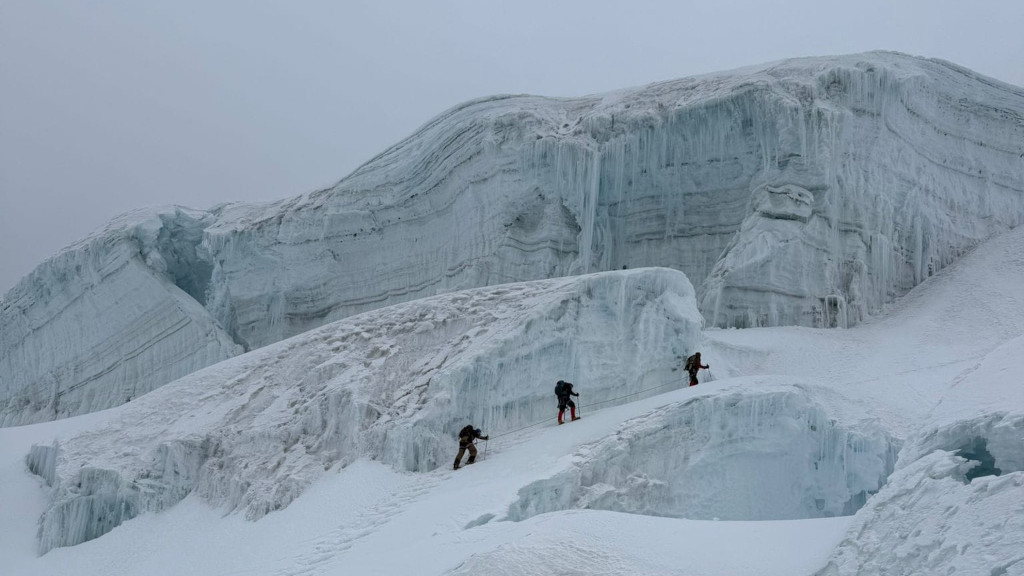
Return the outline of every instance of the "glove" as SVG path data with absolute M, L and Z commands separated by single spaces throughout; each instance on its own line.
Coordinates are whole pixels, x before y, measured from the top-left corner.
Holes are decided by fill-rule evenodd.
M 484 441 L 489 440 L 489 436 L 482 436 L 481 439 L 486 440 Z

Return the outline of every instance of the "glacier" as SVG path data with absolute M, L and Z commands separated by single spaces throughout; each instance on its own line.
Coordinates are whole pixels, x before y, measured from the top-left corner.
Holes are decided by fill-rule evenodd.
M 0 299 L 0 426 L 38 422 L 118 405 L 190 372 L 340 319 L 389 305 L 467 288 L 653 265 L 681 270 L 695 285 L 699 308 L 711 327 L 786 326 L 852 327 L 960 257 L 979 242 L 1024 221 L 1024 91 L 946 62 L 885 52 L 797 59 L 579 98 L 499 96 L 470 101 L 445 112 L 329 188 L 266 204 L 227 204 L 200 211 L 176 207 L 129 214 L 43 263 Z
M 723 574 L 1020 574 L 1024 485 L 1024 388 L 1018 385 L 1024 349 L 1024 226 L 985 242 L 877 315 L 848 330 L 796 327 L 703 330 L 695 290 L 682 273 L 668 269 L 634 269 L 465 290 L 365 312 L 205 368 L 116 408 L 65 420 L 0 430 L 0 507 L 0 554 L 11 574 L 63 573 L 168 576 L 182 573 L 311 576 L 322 574 Z M 468 419 L 491 435 L 476 464 L 453 472 L 454 432 Z M 561 376 L 577 383 L 584 418 L 562 427 L 554 423 L 553 381 Z M 695 387 L 686 387 L 678 366 L 695 347 L 712 367 Z
M 451 437 L 468 422 L 494 430 L 511 430 L 554 417 L 553 384 L 559 378 L 580 382 L 591 402 L 605 402 L 625 396 L 637 398 L 653 386 L 684 385 L 681 364 L 700 342 L 701 318 L 696 308 L 694 288 L 681 272 L 666 269 L 642 269 L 586 275 L 462 291 L 364 313 L 198 371 L 127 404 L 115 421 L 77 436 L 32 448 L 27 466 L 52 488 L 52 503 L 40 522 L 40 552 L 92 540 L 141 513 L 164 510 L 193 492 L 219 508 L 242 510 L 254 520 L 286 506 L 334 465 L 346 466 L 360 457 L 375 459 L 403 470 L 423 472 L 451 462 Z
M 894 467 L 900 443 L 863 413 L 858 418 L 836 413 L 826 406 L 841 402 L 821 402 L 817 398 L 830 392 L 812 384 L 794 385 L 780 377 L 777 382 L 761 379 L 734 379 L 735 388 L 710 398 L 697 398 L 665 406 L 622 424 L 615 434 L 578 449 L 571 467 L 556 476 L 521 488 L 518 499 L 510 508 L 508 519 L 521 520 L 551 511 L 578 508 L 609 510 L 656 516 L 711 520 L 788 520 L 852 515 L 885 484 Z
M 1024 567 L 1019 551 L 1024 550 L 1024 434 L 1024 393 L 1019 385 L 1019 359 L 1024 357 L 1024 336 L 1019 336 L 993 350 L 941 400 L 920 431 L 909 438 L 888 485 L 867 503 L 818 576 L 834 576 L 870 573 L 887 574 L 890 567 L 912 564 L 919 573 L 1018 574 Z
M 139 211 L 115 219 L 103 233 L 94 235 L 62 251 L 23 280 L 0 302 L 0 425 L 12 425 L 91 412 L 125 403 L 186 374 L 243 352 L 202 305 L 205 269 L 195 265 L 195 248 L 210 217 L 202 212 L 180 209 L 155 215 Z

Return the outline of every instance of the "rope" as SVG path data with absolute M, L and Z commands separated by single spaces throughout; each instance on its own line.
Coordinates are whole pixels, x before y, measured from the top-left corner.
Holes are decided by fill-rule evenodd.
M 688 379 L 688 377 L 684 377 L 669 381 L 654 387 L 643 389 L 638 391 L 602 401 L 585 404 L 580 404 L 579 408 L 588 407 L 588 408 L 620 400 L 654 390 L 660 389 Z M 497 434 L 487 435 L 498 438 L 519 432 L 546 423 L 550 420 L 546 418 L 545 419 L 529 424 L 513 430 L 507 431 Z M 485 451 L 486 449 L 486 441 L 485 442 Z
M 493 435 L 496 438 L 498 438 L 518 432 L 546 423 L 550 419 L 545 419 L 540 421 L 512 430 Z M 489 437 L 492 435 L 488 435 Z
M 654 390 L 660 389 L 682 381 L 688 380 L 688 375 L 684 377 L 672 380 L 655 387 L 643 389 L 638 391 L 602 401 L 586 404 L 580 404 L 579 408 L 588 407 L 588 408 L 620 400 Z M 545 419 L 511 430 L 497 434 L 489 435 L 498 438 L 519 432 L 547 423 L 549 419 Z M 961 359 L 956 360 L 922 368 L 916 368 L 893 373 L 892 375 L 902 375 L 928 369 L 943 367 L 966 361 Z M 886 376 L 885 375 L 875 377 L 847 382 L 847 383 L 852 384 L 862 383 L 877 380 Z M 709 376 L 709 381 L 715 381 L 710 369 L 706 369 Z M 484 452 L 486 452 L 487 445 L 485 440 Z M 974 359 L 977 357 L 972 357 L 967 360 Z M 913 391 L 919 395 L 916 390 Z
M 642 393 L 666 387 L 686 379 L 687 378 L 680 378 L 668 382 L 655 387 L 645 389 L 618 397 L 598 402 L 586 404 L 581 404 L 580 408 L 585 407 L 590 407 L 608 403 L 627 398 L 631 396 L 642 394 Z

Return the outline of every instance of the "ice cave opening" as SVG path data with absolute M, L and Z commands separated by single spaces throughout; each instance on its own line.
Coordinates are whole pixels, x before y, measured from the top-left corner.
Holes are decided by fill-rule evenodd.
M 987 439 L 982 437 L 973 437 L 958 451 L 958 455 L 970 461 L 978 463 L 966 472 L 965 476 L 968 483 L 975 478 L 987 476 L 998 476 L 1002 474 L 1002 470 L 996 466 L 996 461 L 993 455 L 989 452 Z
M 936 451 L 951 452 L 967 461 L 963 469 L 962 482 L 969 485 L 974 479 L 989 476 L 1000 476 L 1024 471 L 1024 445 L 1021 441 L 1024 436 L 1024 416 L 1002 413 L 994 413 L 963 421 L 925 433 L 916 441 L 908 445 L 907 453 L 900 458 L 912 462 Z

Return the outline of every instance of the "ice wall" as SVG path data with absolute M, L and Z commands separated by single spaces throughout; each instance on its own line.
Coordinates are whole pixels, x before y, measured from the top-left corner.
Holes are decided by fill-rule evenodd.
M 868 502 L 827 564 L 818 574 L 824 576 L 867 574 L 932 574 L 943 573 L 1001 575 L 1021 573 L 1024 547 L 1024 515 L 1021 507 L 1024 497 L 1024 416 L 1002 413 L 988 415 L 922 434 L 900 455 L 900 464 L 887 486 Z
M 161 332 L 142 327 L 154 307 L 183 308 L 176 297 L 188 294 L 216 326 L 248 351 L 348 316 L 395 303 L 459 289 L 629 267 L 662 266 L 681 270 L 697 284 L 699 308 L 711 324 L 721 326 L 783 325 L 848 326 L 876 310 L 992 234 L 1024 221 L 1024 92 L 947 63 L 882 52 L 848 56 L 799 59 L 576 99 L 504 96 L 476 100 L 447 111 L 330 188 L 269 204 L 221 206 L 209 212 L 161 216 L 164 230 L 188 230 L 199 243 L 170 243 L 188 248 L 146 270 L 135 255 L 84 254 L 82 245 L 44 264 L 0 306 L 4 326 L 32 318 L 33 349 L 52 349 L 62 337 L 62 316 L 91 329 L 63 343 L 71 356 L 92 358 L 106 369 L 125 353 L 102 345 L 119 333 L 137 332 L 132 340 L 166 360 Z M 18 343 L 29 330 L 20 328 L 0 346 L 0 383 L 0 402 L 20 406 L 16 393 L 45 408 L 50 390 L 73 387 L 79 380 L 47 357 L 23 362 Z M 167 381 L 184 365 L 201 366 L 228 351 L 219 329 L 187 339 L 205 352 L 182 351 L 173 371 L 136 373 L 146 390 Z M 138 263 L 106 281 L 82 285 L 76 263 L 88 259 Z M 149 292 L 150 306 L 118 306 L 118 319 L 109 325 L 103 317 L 125 285 Z M 87 245 L 91 251 L 121 250 L 124 234 L 118 229 Z M 101 402 L 83 402 L 78 412 L 124 401 L 120 389 Z M 177 286 L 183 291 L 143 288 L 148 281 Z M 36 420 L 49 413 L 42 408 L 30 412 Z M 136 256 L 153 245 L 135 245 Z
M 817 70 L 816 84 L 789 88 L 789 98 L 779 98 L 767 164 L 751 187 L 750 204 L 738 232 L 702 288 L 701 309 L 712 324 L 723 326 L 792 324 L 847 327 L 954 261 L 966 250 L 997 231 L 1020 224 L 1024 212 L 1022 179 L 1024 111 L 1020 105 L 1024 92 L 1011 86 L 989 93 L 997 84 L 946 63 L 894 59 L 890 54 L 874 56 Z
M 192 492 L 227 510 L 241 509 L 252 520 L 287 505 L 326 470 L 363 456 L 378 459 L 401 469 L 423 471 L 451 463 L 457 430 L 469 422 L 495 433 L 554 418 L 553 387 L 558 378 L 587 383 L 588 397 L 596 401 L 641 391 L 655 382 L 677 380 L 682 361 L 699 343 L 701 323 L 692 286 L 681 272 L 667 269 L 639 269 L 507 285 L 457 292 L 361 314 L 201 370 L 119 408 L 120 415 L 104 427 L 62 440 L 58 446 L 36 446 L 28 458 L 30 468 L 51 484 L 53 503 L 41 519 L 40 550 L 88 541 L 138 513 L 166 508 Z
M 772 520 L 818 518 L 853 514 L 885 483 L 894 466 L 898 443 L 873 421 L 845 418 L 827 407 L 818 396 L 832 394 L 810 387 L 790 386 L 747 380 L 741 389 L 673 404 L 624 423 L 614 435 L 579 449 L 569 470 L 521 489 L 517 501 L 510 506 L 507 519 L 517 521 L 546 512 L 576 508 L 598 509 L 691 519 Z
M 682 270 L 696 283 L 701 310 L 712 324 L 723 326 L 779 325 L 848 326 L 928 277 L 985 238 L 1024 221 L 1024 92 L 944 63 L 882 52 L 842 57 L 793 60 L 753 69 L 668 82 L 596 97 L 558 100 L 524 96 L 481 99 L 446 112 L 330 189 L 273 207 L 272 213 L 222 218 L 209 232 L 213 253 L 263 255 L 287 270 L 288 284 L 265 278 L 258 266 L 228 265 L 218 270 L 217 318 L 236 318 L 238 337 L 254 347 L 317 324 L 386 303 L 468 286 L 627 267 L 666 266 Z M 370 260 L 358 257 L 369 249 L 397 256 Z
M 16 425 L 85 413 L 122 404 L 172 380 L 242 352 L 201 305 L 211 269 L 197 263 L 196 251 L 209 216 L 179 208 L 156 213 L 133 213 L 115 220 L 107 229 L 61 252 L 21 281 L 0 303 L 0 425 Z

